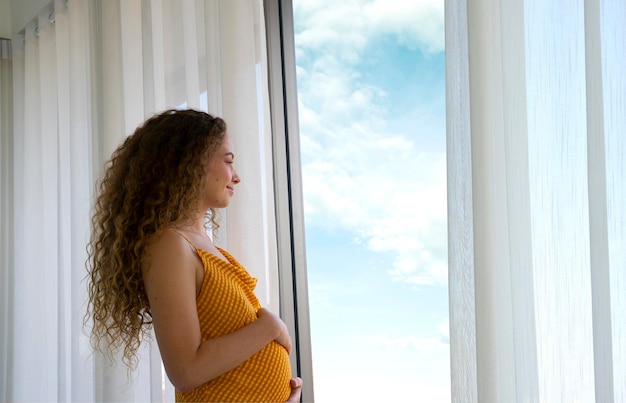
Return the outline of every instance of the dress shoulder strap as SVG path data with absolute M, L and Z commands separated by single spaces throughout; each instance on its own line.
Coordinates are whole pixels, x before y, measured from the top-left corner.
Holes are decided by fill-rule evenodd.
M 170 227 L 168 229 L 176 233 L 186 240 L 193 248 L 193 249 L 197 251 L 198 249 L 196 245 L 185 235 L 180 231 L 176 229 Z

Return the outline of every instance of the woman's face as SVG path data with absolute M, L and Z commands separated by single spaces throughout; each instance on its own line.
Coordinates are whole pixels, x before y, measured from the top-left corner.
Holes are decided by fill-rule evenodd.
M 208 168 L 203 195 L 203 201 L 207 210 L 210 208 L 223 208 L 228 206 L 231 198 L 234 194 L 234 186 L 239 183 L 240 179 L 234 167 L 234 151 L 232 143 L 229 137 L 225 136 L 221 146 L 213 155 L 209 161 Z

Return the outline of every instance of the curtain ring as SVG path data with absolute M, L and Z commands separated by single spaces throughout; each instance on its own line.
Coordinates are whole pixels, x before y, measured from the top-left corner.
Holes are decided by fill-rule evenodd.
M 39 33 L 40 29 L 38 24 L 36 27 L 35 25 L 34 32 L 36 36 L 39 36 Z
M 55 13 L 53 12 L 49 14 L 48 19 L 49 23 L 53 25 L 54 25 L 56 21 L 55 20 Z

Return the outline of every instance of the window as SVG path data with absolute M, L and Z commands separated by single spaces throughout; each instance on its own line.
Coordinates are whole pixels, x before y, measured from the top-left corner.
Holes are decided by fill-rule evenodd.
M 283 41 L 288 42 L 293 29 L 295 56 L 283 48 L 285 63 L 283 75 L 293 80 L 279 93 L 289 99 L 284 104 L 287 112 L 295 110 L 295 77 L 288 77 L 297 71 L 298 115 L 279 122 L 289 134 L 289 155 L 302 162 L 289 168 L 301 170 L 304 212 L 302 219 L 306 233 L 306 262 L 300 262 L 291 276 L 306 276 L 308 299 L 297 297 L 296 306 L 308 309 L 310 316 L 312 379 L 316 401 L 390 401 L 401 382 L 417 387 L 424 398 L 433 401 L 450 401 L 447 288 L 444 55 L 443 50 L 443 2 L 396 4 L 385 2 L 368 3 L 364 6 L 331 3 L 293 1 L 293 11 L 282 1 Z

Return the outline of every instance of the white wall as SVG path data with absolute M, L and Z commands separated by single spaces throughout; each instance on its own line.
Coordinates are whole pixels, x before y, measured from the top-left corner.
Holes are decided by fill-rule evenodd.
M 0 0 L 0 37 L 9 37 L 16 32 L 24 28 L 27 22 L 36 16 L 38 12 L 51 2 L 51 0 Z
M 11 16 L 10 12 L 11 8 L 10 4 L 10 0 L 0 0 L 0 37 L 6 38 L 10 38 L 11 34 Z

